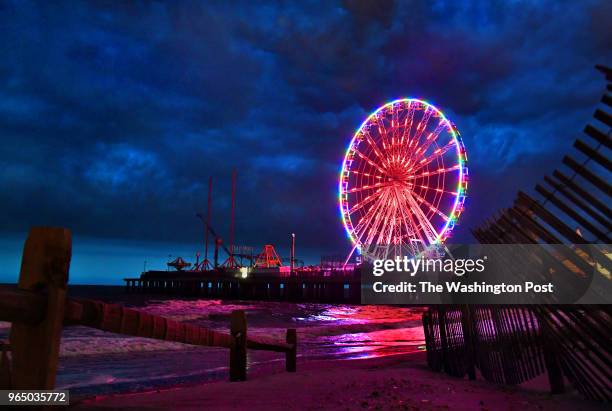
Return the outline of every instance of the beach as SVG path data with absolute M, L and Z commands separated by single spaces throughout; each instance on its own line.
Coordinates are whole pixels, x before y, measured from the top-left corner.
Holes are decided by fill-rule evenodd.
M 573 392 L 552 396 L 547 391 L 546 375 L 517 387 L 501 386 L 481 380 L 469 381 L 430 371 L 427 367 L 424 353 L 414 353 L 364 359 L 342 360 L 326 360 L 298 363 L 297 373 L 279 372 L 249 375 L 248 382 L 218 382 L 182 386 L 136 393 L 94 397 L 83 400 L 74 406 L 74 410 L 100 410 L 122 408 L 134 409 L 221 410 L 386 410 L 540 410 L 606 410 L 606 405 L 586 401 Z
M 135 308 L 148 313 L 227 332 L 231 311 L 238 309 L 247 311 L 248 334 L 282 340 L 286 328 L 296 328 L 298 337 L 297 373 L 284 372 L 284 354 L 249 349 L 247 367 L 248 381 L 229 383 L 229 351 L 223 348 L 199 347 L 171 342 L 115 334 L 79 326 L 65 327 L 62 333 L 56 388 L 70 390 L 72 408 L 85 410 L 126 408 L 135 409 L 239 409 L 262 410 L 287 409 L 322 410 L 351 409 L 402 410 L 601 410 L 605 405 L 584 400 L 568 386 L 566 394 L 551 396 L 546 374 L 518 386 L 505 386 L 486 382 L 479 375 L 474 382 L 431 371 L 427 366 L 421 318 L 423 307 L 332 305 L 326 304 L 184 299 L 160 296 L 125 295 L 118 287 L 74 287 L 70 289 L 73 297 L 94 298 Z M 0 339 L 7 339 L 10 324 L 0 322 Z
M 249 336 L 270 338 L 283 342 L 287 328 L 296 328 L 298 339 L 297 359 L 299 363 L 331 359 L 345 359 L 371 358 L 424 351 L 424 338 L 421 323 L 422 308 L 249 301 L 228 301 L 178 298 L 171 296 L 150 296 L 125 294 L 122 287 L 70 286 L 71 297 L 96 299 L 119 304 L 144 312 L 224 332 L 229 332 L 229 316 L 234 309 L 246 311 Z M 80 326 L 67 326 L 62 330 L 59 364 L 55 387 L 59 389 L 69 389 L 73 400 L 99 395 L 162 389 L 183 384 L 196 384 L 228 380 L 229 349 L 197 346 L 117 334 Z M 273 373 L 284 368 L 284 355 L 266 351 L 248 350 L 248 373 Z M 8 339 L 10 323 L 0 323 L 0 340 Z

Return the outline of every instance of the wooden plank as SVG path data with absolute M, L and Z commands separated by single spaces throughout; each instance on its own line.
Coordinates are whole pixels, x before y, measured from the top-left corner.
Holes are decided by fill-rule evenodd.
M 519 190 L 517 202 L 525 206 L 528 210 L 532 211 L 536 214 L 557 231 L 572 243 L 577 244 L 588 244 L 587 240 L 580 236 L 572 229 L 547 210 L 525 193 Z
M 574 288 L 579 277 L 562 265 L 561 261 L 550 253 L 546 248 L 542 246 L 541 252 L 534 255 L 533 250 L 533 246 L 525 248 L 524 244 L 534 244 L 534 238 L 530 236 L 525 232 L 524 228 L 514 223 L 510 218 L 502 216 L 498 221 L 498 231 L 506 233 L 511 233 L 515 236 L 509 240 L 508 244 L 514 244 L 515 249 L 520 249 L 525 258 L 517 259 L 513 259 L 508 256 L 496 253 L 499 260 L 505 263 L 506 269 L 511 271 L 514 275 L 519 277 L 526 281 L 551 281 L 549 268 L 554 268 L 556 273 L 564 275 L 558 277 L 559 285 L 570 289 Z
M 610 171 L 612 171 L 612 161 L 590 146 L 579 139 L 577 139 L 574 144 L 577 149 L 585 154 L 590 158 L 594 160 L 603 166 Z
M 166 334 L 164 338 L 165 340 L 170 341 L 174 341 L 176 340 L 178 325 L 179 327 L 179 323 L 175 321 L 169 321 L 167 324 L 166 330 Z
M 20 322 L 30 324 L 39 324 L 44 318 L 44 313 L 46 306 L 46 299 L 38 293 L 15 289 L 0 289 L 0 321 L 15 322 Z
M 177 325 L 175 331 L 175 341 L 183 341 L 185 340 L 186 334 L 185 324 L 177 321 Z
M 595 70 L 596 69 L 605 75 L 608 80 L 611 80 L 612 78 L 612 68 L 610 68 L 604 65 L 600 64 L 596 64 L 595 66 Z
M 12 388 L 13 384 L 11 380 L 11 365 L 10 360 L 8 356 L 8 352 L 11 346 L 0 341 L 0 390 L 8 390 Z
M 470 305 L 462 305 L 461 325 L 466 347 L 466 363 L 467 373 L 469 380 L 476 380 L 476 363 L 474 349 L 475 347 L 473 322 Z
M 567 239 L 569 242 L 574 244 L 576 248 L 578 248 L 587 255 L 591 255 L 596 261 L 605 266 L 609 265 L 609 258 L 596 248 L 589 248 L 588 246 L 589 242 L 584 238 L 578 234 L 555 216 L 522 191 L 519 191 L 518 196 L 517 203 L 525 208 L 525 211 L 530 210 L 537 214 L 539 217 Z
M 130 335 L 138 335 L 139 323 L 139 311 L 135 310 L 127 309 L 129 310 L 124 310 L 123 315 L 121 319 L 120 333 Z
M 482 244 L 486 244 L 486 240 L 482 237 L 481 230 L 479 229 L 471 229 L 470 231 L 477 241 Z
M 292 345 L 292 349 L 286 352 L 285 357 L 286 355 L 286 372 L 296 372 L 296 367 L 297 345 L 297 334 L 296 329 L 287 329 L 286 334 L 286 343 Z
M 552 175 L 557 178 L 560 182 L 580 196 L 585 200 L 603 213 L 608 219 L 612 219 L 612 210 L 606 205 L 597 198 L 577 184 L 564 174 L 562 172 L 555 170 Z
M 557 191 L 562 194 L 586 213 L 592 218 L 604 227 L 609 231 L 612 231 L 612 220 L 602 215 L 592 208 L 586 203 L 569 191 L 561 184 L 554 180 L 548 176 L 543 177 L 547 183 Z
M 549 327 L 542 327 L 541 331 L 546 343 L 543 346 L 544 361 L 551 391 L 552 394 L 561 394 L 565 392 L 565 389 L 563 375 L 560 363 L 559 355 L 556 342 L 554 336 L 548 331 Z M 540 315 L 546 315 L 546 313 L 540 313 Z M 540 325 L 544 322 L 540 320 Z
M 64 308 L 71 256 L 71 234 L 69 230 L 61 228 L 37 227 L 31 229 L 24 247 L 18 287 L 23 290 L 37 290 L 46 289 L 47 301 L 44 320 L 37 324 L 13 323 L 10 332 L 10 342 L 12 349 L 12 389 L 45 389 L 49 390 L 54 388 L 57 369 L 62 326 L 64 318 Z
M 593 318 L 593 314 L 585 316 L 579 312 L 574 312 L 571 308 L 565 311 L 566 315 L 559 320 L 560 326 L 572 331 L 572 339 L 576 340 L 582 337 L 585 341 L 581 344 L 587 349 L 585 350 L 590 361 L 594 359 L 594 366 L 600 372 L 605 375 L 607 380 L 612 380 L 612 358 L 609 354 L 602 351 L 602 347 L 608 349 L 609 341 L 609 337 L 604 335 L 601 339 L 597 328 L 593 327 L 593 319 L 598 318 Z
M 230 381 L 246 381 L 247 349 L 247 325 L 245 311 L 243 310 L 235 310 L 231 312 L 230 321 L 230 334 L 232 339 L 232 343 L 230 347 Z
M 12 388 L 10 359 L 9 358 L 8 353 L 10 346 L 0 341 L 0 389 L 7 390 Z
M 591 326 L 597 324 L 601 318 L 590 306 L 537 306 L 537 310 L 544 313 L 545 325 L 552 335 L 552 339 L 559 351 L 564 372 L 581 393 L 590 398 L 609 401 L 612 393 L 609 382 L 612 377 L 610 373 L 610 359 L 609 336 L 605 337 L 603 343 L 598 346 L 594 345 L 595 341 Z M 589 317 L 580 316 L 579 312 L 589 310 Z M 604 330 L 610 330 L 604 326 Z
M 604 243 L 610 243 L 612 240 L 603 232 L 586 219 L 564 203 L 552 193 L 538 183 L 535 188 L 537 192 L 541 194 L 545 199 L 553 204 L 560 210 L 570 217 L 584 228 L 592 233 Z
M 139 317 L 139 327 L 138 332 L 139 336 L 148 337 L 153 337 L 154 320 L 152 315 L 142 312 Z
M 598 143 L 603 145 L 612 150 L 612 137 L 607 136 L 606 134 L 602 132 L 598 129 L 588 124 L 583 131 L 586 134 L 598 142 Z
M 539 237 L 547 244 L 562 244 L 561 240 L 551 233 L 533 218 L 529 217 L 525 211 L 517 207 L 508 210 L 509 213 L 526 232 L 528 231 Z M 565 250 L 567 251 L 561 253 L 561 254 L 579 268 L 583 273 L 587 273 L 591 271 L 592 267 L 572 250 L 563 248 L 562 250 L 557 249 L 558 252 Z
M 528 266 L 525 271 L 531 271 L 531 266 L 536 266 L 545 263 L 550 267 L 554 268 L 556 273 L 562 273 L 565 275 L 557 277 L 559 282 L 571 287 L 575 286 L 575 282 L 579 279 L 579 276 L 569 271 L 567 267 L 559 260 L 560 254 L 568 258 L 572 256 L 581 263 L 577 266 L 582 270 L 586 270 L 590 271 L 591 267 L 582 260 L 578 258 L 572 250 L 568 248 L 562 253 L 560 247 L 556 247 L 554 255 L 550 253 L 546 247 L 542 246 L 542 252 L 539 256 L 543 262 L 533 262 L 525 261 Z M 512 231 L 523 236 L 523 238 L 518 238 L 517 244 L 538 244 L 537 236 L 525 227 L 519 225 L 507 216 L 502 216 L 500 223 L 501 227 L 508 231 Z M 536 270 L 534 274 L 530 275 L 534 278 L 542 274 L 542 270 Z M 584 271 L 582 272 L 586 275 Z
M 230 334 L 217 332 L 213 332 L 211 331 L 212 334 L 213 346 L 229 348 L 231 348 L 232 345 L 234 341 L 233 337 Z
M 198 326 L 191 324 L 186 324 L 186 343 L 195 345 L 199 342 L 199 337 Z
M 121 328 L 121 321 L 123 313 L 123 307 L 117 304 L 102 304 L 102 317 L 100 327 L 100 329 L 110 332 L 119 332 Z
M 449 358 L 448 357 L 449 353 L 448 340 L 446 333 L 446 307 L 443 305 L 437 305 L 438 318 L 438 322 L 440 339 L 442 360 L 442 370 L 448 373 L 451 371 L 450 366 Z
M 594 118 L 600 121 L 604 124 L 605 124 L 609 127 L 612 127 L 612 116 L 608 113 L 600 109 L 597 109 L 594 114 Z
M 293 348 L 291 344 L 289 344 L 282 342 L 278 342 L 274 340 L 268 338 L 257 336 L 259 337 L 254 337 L 250 336 L 247 340 L 246 344 L 248 349 L 280 352 L 284 353 L 289 351 Z
M 570 167 L 574 171 L 588 181 L 607 195 L 607 196 L 612 197 L 612 187 L 602 179 L 580 164 L 575 160 L 569 156 L 564 156 L 563 163 Z

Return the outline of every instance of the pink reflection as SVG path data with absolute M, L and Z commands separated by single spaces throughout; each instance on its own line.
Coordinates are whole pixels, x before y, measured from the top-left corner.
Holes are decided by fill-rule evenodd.
M 356 306 L 341 305 L 335 306 L 329 306 L 325 307 L 320 313 L 312 315 L 305 320 L 318 321 L 331 321 L 354 324 L 365 323 L 388 323 L 408 321 L 420 321 L 424 309 L 418 308 L 383 306 L 372 305 Z

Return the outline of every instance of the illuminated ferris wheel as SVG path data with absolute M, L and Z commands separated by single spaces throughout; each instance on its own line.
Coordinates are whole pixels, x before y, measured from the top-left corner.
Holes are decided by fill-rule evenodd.
M 419 99 L 399 99 L 384 105 L 368 116 L 354 135 L 345 155 L 339 182 L 340 210 L 345 228 L 354 246 L 349 257 L 357 250 L 366 258 L 393 258 L 401 255 L 416 256 L 445 241 L 463 209 L 467 185 L 466 153 L 460 136 L 454 125 L 433 105 Z

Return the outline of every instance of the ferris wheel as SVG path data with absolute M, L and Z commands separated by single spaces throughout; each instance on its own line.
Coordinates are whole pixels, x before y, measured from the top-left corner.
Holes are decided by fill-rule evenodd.
M 467 158 L 462 140 L 455 126 L 433 105 L 419 99 L 399 99 L 384 105 L 368 116 L 354 135 L 345 154 L 339 184 L 339 205 L 345 229 L 353 244 L 353 248 L 347 259 L 357 250 L 367 259 L 378 258 L 385 259 L 400 256 L 417 256 L 443 243 L 449 235 L 463 209 L 466 193 L 468 171 L 466 165 Z

